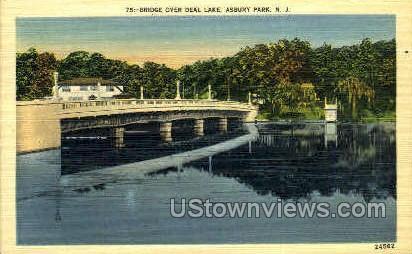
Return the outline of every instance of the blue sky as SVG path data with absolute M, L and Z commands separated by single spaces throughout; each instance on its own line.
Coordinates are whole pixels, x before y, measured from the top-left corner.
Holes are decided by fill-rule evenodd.
M 177 67 L 202 59 L 232 55 L 245 46 L 276 41 L 283 38 L 290 39 L 297 37 L 308 41 L 314 46 L 320 46 L 325 42 L 335 46 L 352 45 L 367 37 L 375 41 L 395 38 L 395 15 L 281 15 L 275 16 L 204 16 L 122 17 L 40 18 L 20 18 L 16 19 L 17 33 L 17 48 L 19 52 L 27 50 L 30 46 L 42 51 L 54 52 L 60 58 L 75 50 L 84 50 L 92 52 L 99 52 L 108 57 L 140 64 L 145 61 L 153 61 L 166 64 L 172 67 Z

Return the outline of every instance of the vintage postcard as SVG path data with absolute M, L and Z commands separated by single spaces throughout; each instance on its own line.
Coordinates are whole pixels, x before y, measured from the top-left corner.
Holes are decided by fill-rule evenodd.
M 405 1 L 231 1 L 227 2 L 207 1 L 202 3 L 179 1 L 1 1 L 1 253 L 264 253 L 412 253 L 411 216 L 411 99 L 412 4 Z

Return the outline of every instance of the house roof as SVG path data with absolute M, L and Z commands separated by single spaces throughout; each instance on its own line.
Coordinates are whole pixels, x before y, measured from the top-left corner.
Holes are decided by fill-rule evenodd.
M 82 78 L 76 78 L 69 80 L 58 81 L 59 85 L 79 86 L 86 85 L 97 85 L 97 84 L 100 80 L 100 84 L 103 86 L 112 85 L 119 85 L 119 84 L 111 80 L 106 80 L 101 78 L 91 77 L 86 77 Z

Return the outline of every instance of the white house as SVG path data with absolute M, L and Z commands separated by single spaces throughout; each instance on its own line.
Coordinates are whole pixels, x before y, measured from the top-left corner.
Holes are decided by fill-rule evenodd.
M 77 78 L 69 80 L 62 81 L 58 81 L 58 75 L 56 72 L 54 77 L 55 83 L 53 89 L 53 95 L 54 99 L 68 101 L 91 100 L 107 99 L 112 98 L 116 95 L 119 95 L 123 93 L 123 86 L 109 80 L 105 80 L 101 78 Z

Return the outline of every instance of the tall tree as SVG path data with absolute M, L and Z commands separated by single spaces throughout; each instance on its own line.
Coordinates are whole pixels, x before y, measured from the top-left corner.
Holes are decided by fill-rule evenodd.
M 53 73 L 57 68 L 58 62 L 53 54 L 46 52 L 40 54 L 39 55 L 35 49 L 31 48 L 26 53 L 17 53 L 16 66 L 16 96 L 18 100 L 28 100 L 47 97 L 47 96 L 51 96 L 53 83 L 52 77 Z
M 357 110 L 358 101 L 364 99 L 368 101 L 368 104 L 374 97 L 374 90 L 359 79 L 355 77 L 349 77 L 345 79 L 338 82 L 338 92 L 342 93 L 342 92 L 346 95 L 346 99 L 351 108 L 352 119 L 357 119 Z

